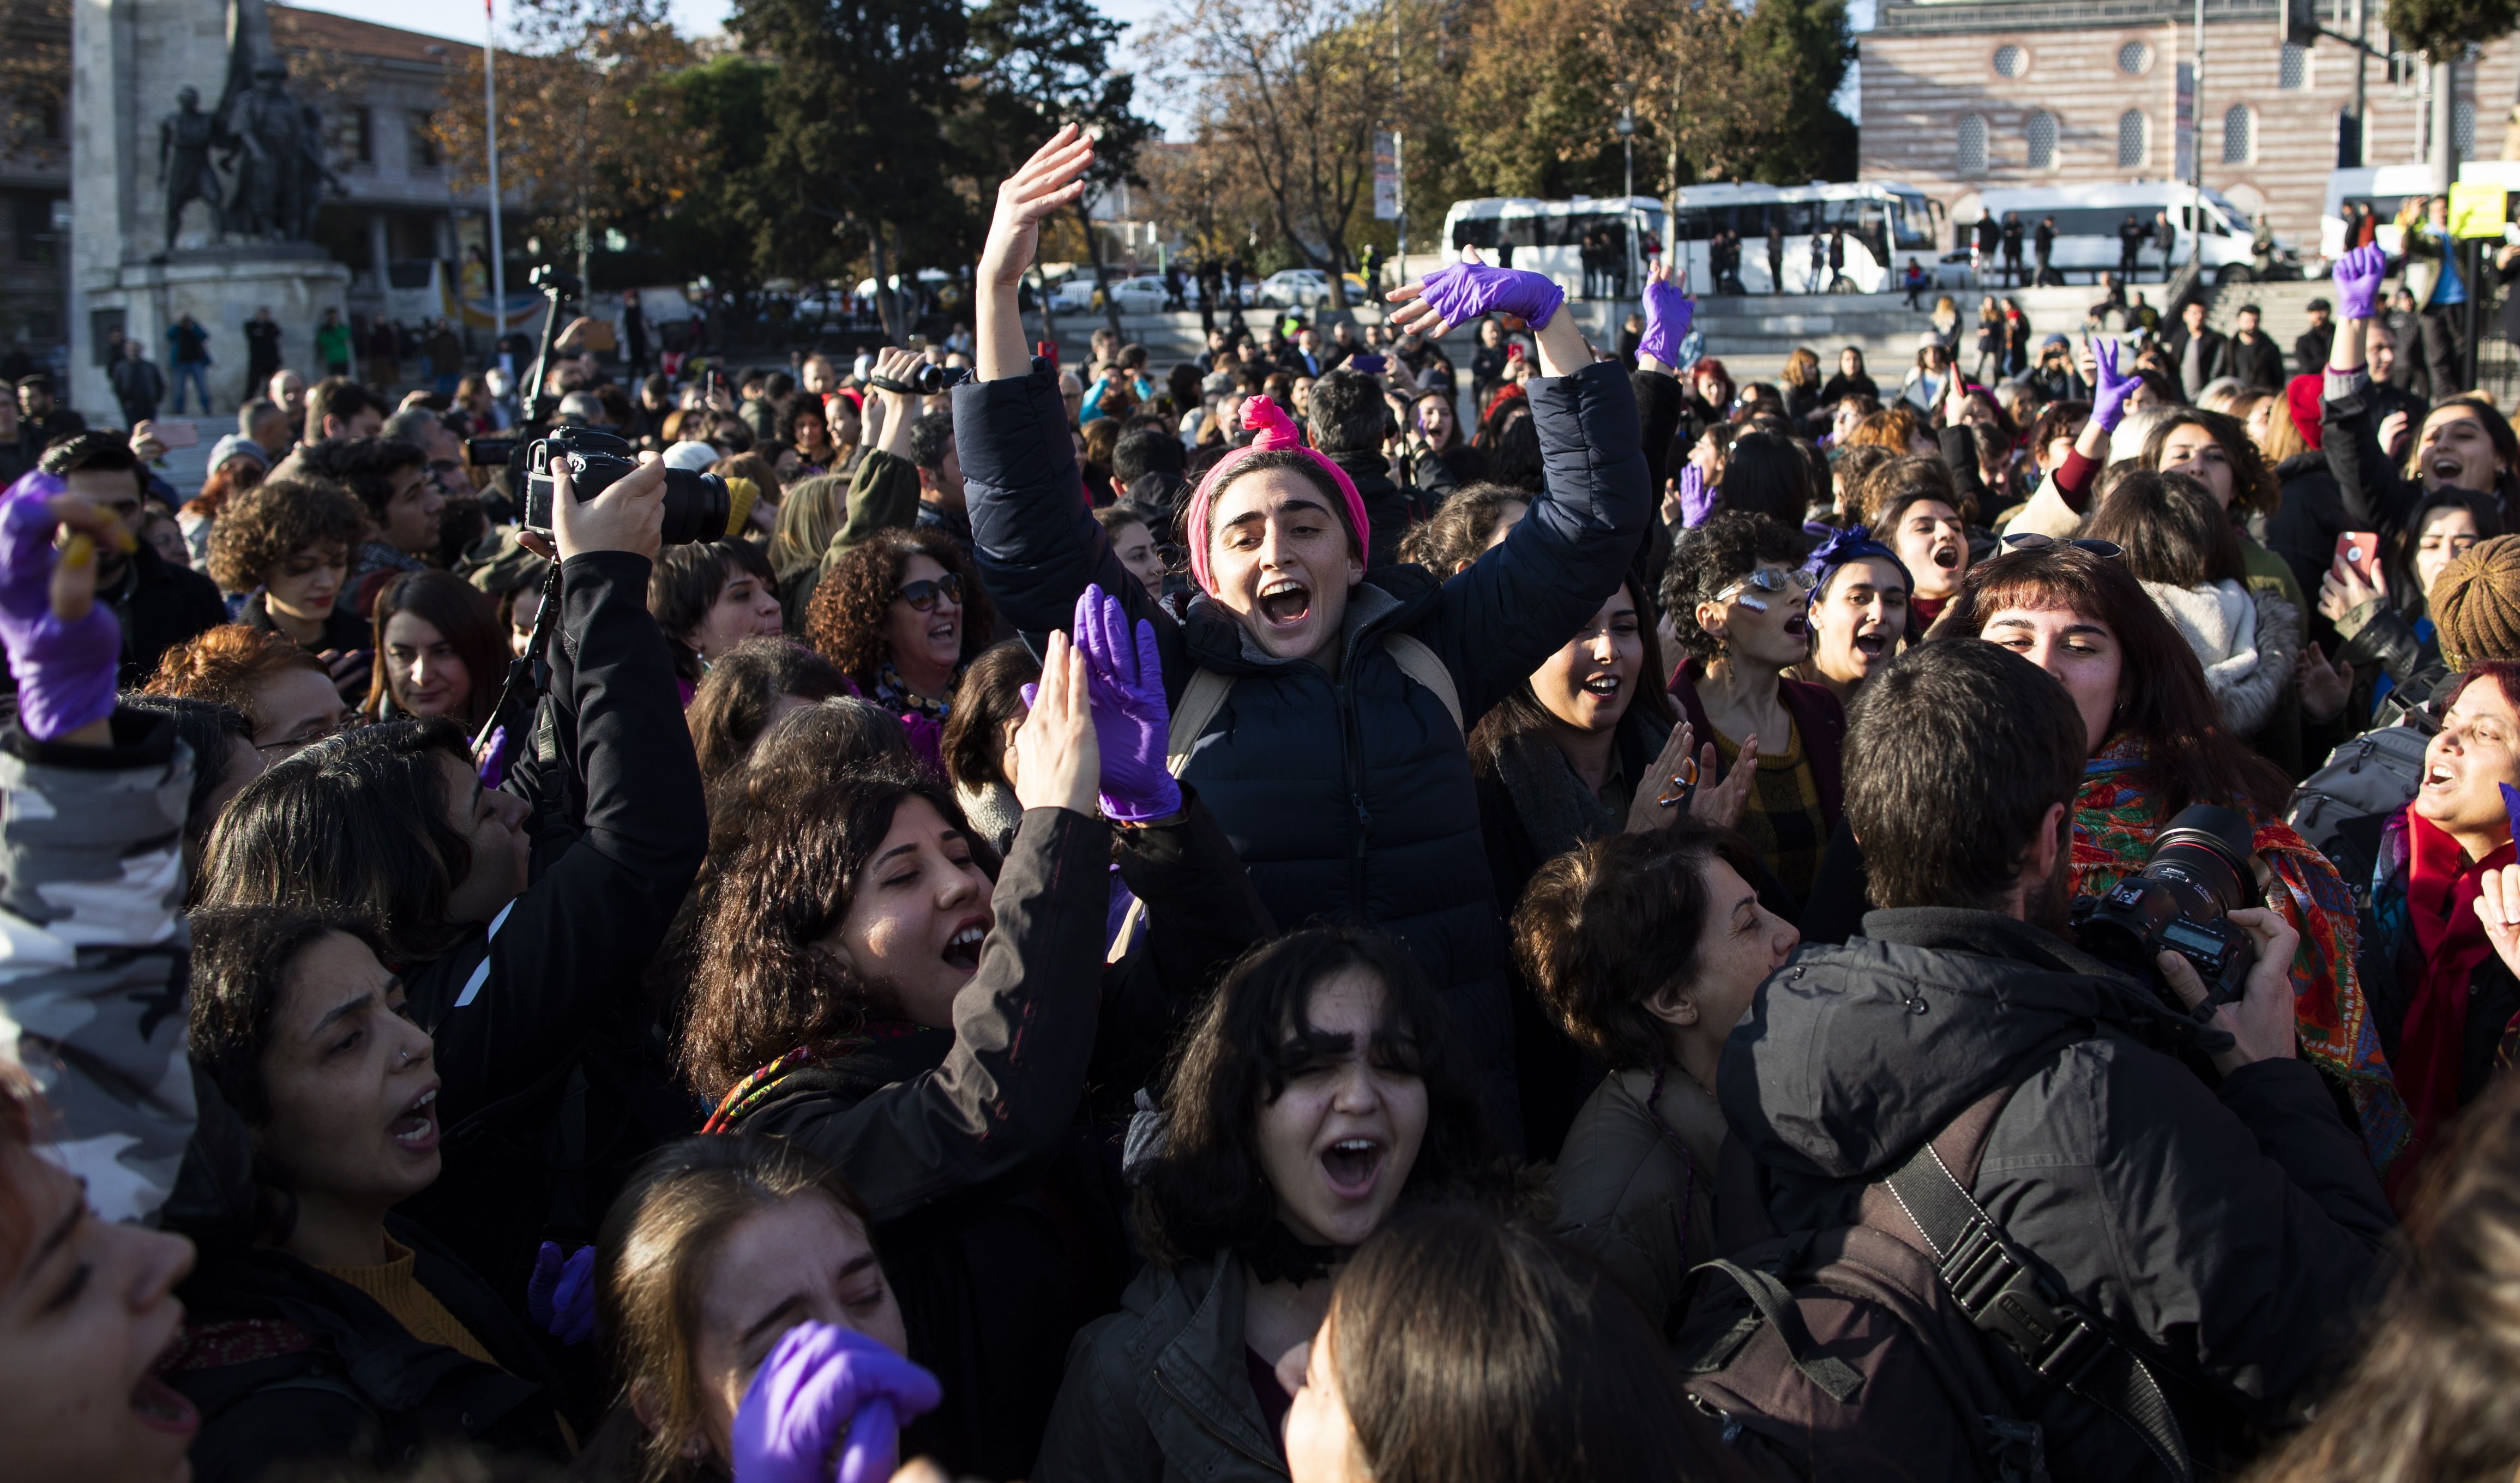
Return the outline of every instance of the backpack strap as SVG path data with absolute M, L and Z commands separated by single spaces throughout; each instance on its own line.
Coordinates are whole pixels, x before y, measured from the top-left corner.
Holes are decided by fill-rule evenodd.
M 1406 674 L 1435 695 L 1462 733 L 1466 737 L 1462 706 L 1456 682 L 1448 668 L 1430 647 L 1412 635 L 1394 632 L 1386 635 L 1381 642 L 1386 652 Z
M 2025 1071 L 1982 1097 L 1884 1180 L 1865 1192 L 1863 1221 L 1907 1239 L 1901 1224 L 1911 1227 L 1937 1263 L 1940 1276 L 1959 1308 L 1979 1329 L 2001 1340 L 2038 1374 L 2109 1414 L 2138 1433 L 2172 1478 L 2187 1483 L 2194 1472 L 2178 1420 L 2150 1368 L 2080 1305 L 2049 1288 L 2021 1249 L 1969 1192 L 1992 1125 L 2020 1084 L 2053 1061 L 2051 1056 L 2033 1056 Z M 1905 1222 L 1889 1222 L 1879 1194 L 1885 1192 Z
M 1203 666 L 1196 668 L 1171 712 L 1167 740 L 1167 770 L 1176 780 L 1182 776 L 1199 737 L 1221 708 L 1234 686 L 1235 678 Z

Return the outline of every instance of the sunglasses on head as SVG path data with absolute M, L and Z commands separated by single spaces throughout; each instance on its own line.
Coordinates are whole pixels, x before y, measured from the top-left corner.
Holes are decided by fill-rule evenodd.
M 959 605 L 963 598 L 963 584 L 959 574 L 948 573 L 934 579 L 923 579 L 907 583 L 898 589 L 897 597 L 919 611 L 928 611 L 934 608 L 941 595 L 945 600 Z
M 1806 593 L 1813 589 L 1817 581 L 1816 574 L 1801 568 L 1784 569 L 1761 568 L 1739 579 L 1726 588 L 1720 600 L 1726 600 L 1743 591 L 1752 589 L 1769 594 L 1780 594 L 1790 589 Z
M 2079 549 L 2105 560 L 2118 560 L 2124 556 L 2123 548 L 2109 541 L 2087 538 L 2061 540 L 2037 531 L 2003 536 L 2001 542 L 2011 552 L 2048 552 L 2067 547 Z

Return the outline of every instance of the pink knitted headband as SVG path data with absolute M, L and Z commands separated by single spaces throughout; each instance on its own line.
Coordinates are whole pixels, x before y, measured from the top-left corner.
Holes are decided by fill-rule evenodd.
M 1190 537 L 1192 568 L 1200 590 L 1212 593 L 1207 534 L 1209 511 L 1213 496 L 1242 460 L 1261 452 L 1289 450 L 1304 453 L 1325 470 L 1341 493 L 1358 551 L 1370 550 L 1370 528 L 1364 504 L 1349 475 L 1328 457 L 1307 447 L 1286 414 L 1265 395 L 1254 395 L 1244 402 L 1241 414 L 1242 426 L 1257 432 L 1253 442 L 1225 455 L 1205 473 L 1191 500 L 1184 533 Z

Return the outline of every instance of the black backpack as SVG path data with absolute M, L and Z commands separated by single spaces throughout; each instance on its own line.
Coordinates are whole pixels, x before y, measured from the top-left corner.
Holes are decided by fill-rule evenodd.
M 2149 1363 L 2096 1318 L 2053 1290 L 1968 1192 L 1991 1127 L 2027 1072 L 1973 1103 L 1895 1172 L 1863 1191 L 1856 1225 L 1778 1236 L 1768 1221 L 1758 1172 L 1747 1151 L 1728 1139 L 1717 1175 L 1721 1244 L 1732 1255 L 1694 1268 L 1699 1292 L 1674 1345 L 1691 1399 L 1747 1460 L 1772 1476 L 1815 1483 L 1981 1479 L 1994 1483 L 2118 1479 L 2190 1483 L 2194 1471 L 2182 1433 Z

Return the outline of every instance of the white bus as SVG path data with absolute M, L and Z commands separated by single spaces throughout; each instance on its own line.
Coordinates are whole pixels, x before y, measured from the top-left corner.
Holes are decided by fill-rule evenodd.
M 2197 209 L 2192 189 L 2180 181 L 2151 181 L 2120 184 L 1984 191 L 1980 199 L 1983 211 L 1999 217 L 2016 214 L 2023 228 L 2025 267 L 2036 267 L 2032 243 L 2042 219 L 2053 216 L 2057 230 L 2049 264 L 2061 274 L 2085 273 L 2095 282 L 2100 271 L 2118 271 L 2123 261 L 2120 230 L 2129 214 L 2149 230 L 2164 211 L 2175 225 L 2169 255 L 2174 270 L 2189 261 Z M 2202 268 L 2207 280 L 2218 283 L 2250 282 L 2256 275 L 2252 250 L 2252 224 L 2245 211 L 2210 187 L 2202 192 Z M 2147 275 L 2162 271 L 2165 244 L 2148 237 L 2138 250 L 2138 272 Z
M 1615 198 L 1577 197 L 1565 202 L 1523 198 L 1485 198 L 1456 202 L 1448 210 L 1442 233 L 1445 261 L 1458 261 L 1463 247 L 1478 247 L 1487 262 L 1546 274 L 1573 297 L 1640 298 L 1647 252 L 1658 251 L 1666 239 L 1664 203 L 1647 197 Z
M 1895 291 L 1907 257 L 1914 256 L 1930 277 L 1938 251 L 1938 229 L 1944 207 L 1917 188 L 1894 182 L 1856 182 L 1784 187 L 1753 183 L 1691 186 L 1679 193 L 1674 250 L 1695 292 L 1719 292 L 1708 249 L 1718 231 L 1733 233 L 1739 244 L 1738 275 L 1742 291 L 1753 293 L 1836 292 L 1878 292 Z M 1782 235 L 1783 284 L 1774 281 L 1767 250 L 1767 234 L 1772 222 Z M 1843 262 L 1832 280 L 1827 263 L 1827 238 L 1840 238 Z M 1815 281 L 1814 239 L 1821 240 L 1821 255 Z

